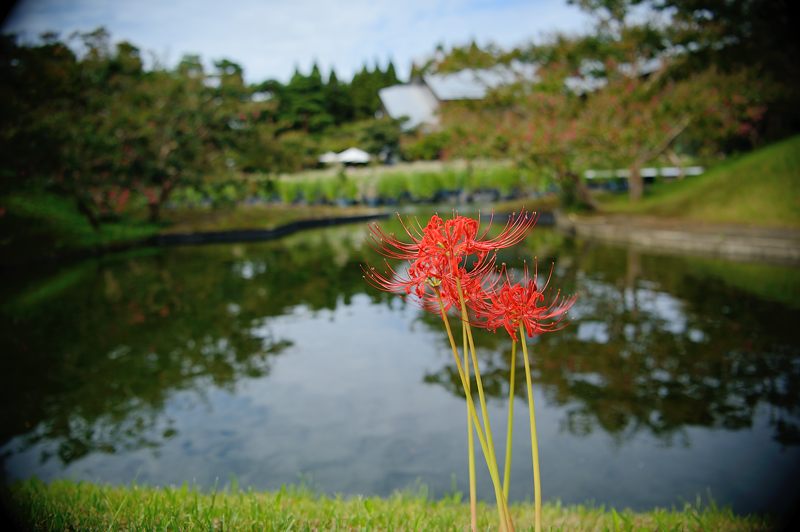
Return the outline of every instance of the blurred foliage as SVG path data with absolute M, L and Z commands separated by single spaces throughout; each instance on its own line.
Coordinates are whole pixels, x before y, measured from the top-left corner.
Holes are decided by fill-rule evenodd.
M 511 158 L 521 169 L 533 168 L 551 176 L 561 185 L 564 203 L 594 207 L 594 203 L 580 177 L 587 168 L 629 168 L 632 196 L 641 195 L 640 169 L 647 164 L 680 151 L 683 156 L 714 157 L 746 141 L 751 147 L 758 142 L 758 127 L 771 96 L 779 90 L 775 85 L 759 79 L 751 68 L 725 74 L 714 67 L 686 76 L 679 71 L 680 59 L 664 60 L 656 70 L 643 68 L 649 57 L 641 56 L 642 40 L 650 35 L 630 32 L 615 42 L 604 42 L 593 62 L 587 64 L 586 48 L 593 49 L 582 39 L 560 41 L 539 67 L 536 80 L 525 80 L 497 89 L 481 102 L 454 102 L 443 109 L 444 130 L 449 136 L 448 156 L 467 158 Z M 568 82 L 579 83 L 573 90 L 565 90 Z M 580 78 L 575 76 L 575 69 L 580 67 L 584 72 Z M 587 72 L 586 64 L 592 65 L 593 72 Z
M 93 227 L 118 219 L 136 197 L 144 198 L 151 220 L 156 222 L 177 188 L 230 180 L 243 173 L 296 171 L 316 165 L 322 143 L 337 136 L 334 130 L 359 119 L 353 141 L 374 154 L 398 149 L 400 126 L 390 119 L 374 120 L 379 107 L 377 90 L 398 82 L 393 65 L 361 70 L 349 84 L 339 81 L 332 71 L 326 84 L 315 64 L 309 76 L 296 72 L 287 85 L 273 80 L 250 86 L 245 83 L 242 67 L 229 59 L 218 60 L 207 73 L 199 56 L 186 55 L 172 71 L 157 64 L 145 70 L 139 49 L 125 41 L 114 45 L 104 28 L 61 40 L 54 34 L 43 35 L 36 44 L 20 44 L 14 36 L 0 36 L 0 178 L 0 196 L 27 191 L 53 191 L 74 202 Z M 226 199 L 239 195 L 227 184 L 218 192 Z
M 596 24 L 590 33 L 577 36 L 556 35 L 544 42 L 504 51 L 490 45 L 482 49 L 473 43 L 446 50 L 440 46 L 429 60 L 417 68 L 419 73 L 450 72 L 466 68 L 485 69 L 520 61 L 536 67 L 536 75 L 493 90 L 483 101 L 447 101 L 442 108 L 443 129 L 430 140 L 407 141 L 408 152 L 424 158 L 436 150 L 427 147 L 446 137 L 446 145 L 434 147 L 447 158 L 511 158 L 522 168 L 536 168 L 559 183 L 565 205 L 591 208 L 595 205 L 580 176 L 588 168 L 602 169 L 627 168 L 631 176 L 631 199 L 641 198 L 643 183 L 639 169 L 655 161 L 670 164 L 692 158 L 708 161 L 785 137 L 800 130 L 797 56 L 787 3 L 752 0 L 740 2 L 686 2 L 679 0 L 577 0 L 573 1 L 593 16 Z

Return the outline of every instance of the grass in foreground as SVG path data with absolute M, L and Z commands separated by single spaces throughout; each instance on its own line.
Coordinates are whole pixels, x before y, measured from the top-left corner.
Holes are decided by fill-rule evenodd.
M 10 502 L 24 524 L 36 530 L 159 529 L 193 530 L 226 529 L 311 530 L 360 529 L 467 530 L 469 526 L 468 504 L 462 503 L 460 494 L 438 501 L 427 500 L 424 490 L 417 493 L 400 493 L 388 498 L 366 497 L 343 498 L 322 496 L 302 487 L 286 488 L 274 492 L 260 493 L 230 489 L 222 492 L 206 493 L 185 487 L 160 489 L 137 486 L 113 487 L 59 480 L 48 485 L 35 479 L 12 485 Z M 770 530 L 773 523 L 759 516 L 740 517 L 714 506 L 688 505 L 681 510 L 657 510 L 641 513 L 583 506 L 566 506 L 547 504 L 544 508 L 543 518 L 546 530 Z M 527 530 L 533 527 L 533 505 L 514 504 L 511 510 L 518 530 Z M 496 528 L 494 506 L 480 503 L 478 511 L 480 529 Z
M 601 208 L 604 212 L 632 214 L 643 214 L 713 223 L 732 223 L 771 227 L 800 227 L 800 136 L 796 136 L 724 163 L 701 176 L 688 178 L 680 182 L 658 184 L 649 189 L 645 199 L 635 204 L 622 197 L 615 197 L 604 202 Z

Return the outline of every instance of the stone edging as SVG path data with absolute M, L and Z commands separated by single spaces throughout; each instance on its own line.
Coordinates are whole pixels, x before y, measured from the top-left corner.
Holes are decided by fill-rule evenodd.
M 165 246 L 264 241 L 276 239 L 303 230 L 387 218 L 389 213 L 377 213 L 374 214 L 299 220 L 269 229 L 228 230 L 190 233 L 158 234 L 141 239 L 95 247 L 86 248 L 51 254 L 21 261 L 0 261 L 0 271 L 7 269 L 14 269 L 31 265 L 59 261 L 72 261 L 125 251 L 135 248 Z
M 388 213 L 379 213 L 375 214 L 300 220 L 269 229 L 246 229 L 185 233 L 175 233 L 159 234 L 142 241 L 143 245 L 163 246 L 168 245 L 191 245 L 224 243 L 262 241 L 276 239 L 302 230 L 346 224 L 385 218 L 389 216 Z
M 800 230 L 784 229 L 755 228 L 726 225 L 709 225 L 659 220 L 643 217 L 611 216 L 577 216 L 558 213 L 556 217 L 556 227 L 577 236 L 631 245 L 645 249 L 720 257 L 743 261 L 762 261 L 796 265 L 800 265 Z

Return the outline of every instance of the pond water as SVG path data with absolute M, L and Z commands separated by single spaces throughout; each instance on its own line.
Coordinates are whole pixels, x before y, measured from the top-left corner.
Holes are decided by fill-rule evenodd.
M 465 412 L 450 351 L 438 317 L 364 284 L 359 264 L 380 261 L 367 244 L 366 224 L 303 232 L 275 242 L 145 250 L 83 262 L 57 271 L 8 273 L 1 291 L 0 453 L 5 481 L 26 477 L 83 479 L 100 482 L 223 487 L 235 478 L 239 485 L 265 490 L 302 482 L 324 493 L 384 495 L 425 485 L 433 498 L 467 490 Z M 651 254 L 566 237 L 538 227 L 524 243 L 499 258 L 512 265 L 537 256 L 541 265 L 555 261 L 553 284 L 579 296 L 567 329 L 532 341 L 544 499 L 645 509 L 711 498 L 740 512 L 786 510 L 797 499 L 800 468 L 800 274 L 793 268 Z M 476 338 L 500 457 L 505 439 L 510 345 L 506 334 L 479 333 Z M 518 366 L 511 499 L 531 499 L 532 491 L 524 373 Z M 479 467 L 479 496 L 491 502 L 491 485 L 484 467 Z

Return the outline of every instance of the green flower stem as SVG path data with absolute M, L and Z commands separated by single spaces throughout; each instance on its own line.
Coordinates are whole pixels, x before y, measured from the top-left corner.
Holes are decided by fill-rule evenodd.
M 468 318 L 468 314 L 460 281 L 457 277 L 456 284 L 460 302 L 462 315 L 462 323 L 466 330 L 469 343 L 471 357 L 475 375 L 485 432 L 489 453 L 486 458 L 490 461 L 495 469 L 497 469 L 497 463 L 495 450 L 489 416 L 481 377 L 472 333 Z M 504 496 L 503 499 L 503 505 L 505 509 L 508 520 L 507 525 L 510 532 L 514 530 L 513 524 Z
M 512 345 L 510 365 L 509 393 L 508 416 L 505 461 L 503 483 L 503 493 L 507 502 L 508 500 L 512 454 L 513 417 L 515 390 L 516 343 L 517 342 L 512 340 Z
M 487 442 L 483 431 L 477 416 L 471 394 L 466 393 L 467 406 L 478 436 L 479 443 L 486 459 L 487 465 L 494 488 L 501 528 L 501 530 L 507 530 L 507 512 L 502 493 L 502 489 L 496 464 L 489 459 L 489 454 Z M 439 303 L 441 316 L 446 330 L 461 382 L 465 391 L 469 388 L 465 378 L 465 372 L 460 360 L 452 332 L 439 291 L 437 289 L 437 298 Z
M 477 512 L 476 481 L 474 439 L 472 420 L 468 406 L 467 413 L 468 451 L 469 480 L 471 527 L 472 532 L 477 532 Z M 467 336 L 466 329 L 462 323 L 462 335 L 464 359 L 464 367 L 466 371 L 465 379 L 466 387 L 465 391 L 467 395 L 471 395 L 471 383 L 467 345 Z
M 530 427 L 531 443 L 534 484 L 535 506 L 535 532 L 541 532 L 541 488 L 539 462 L 538 445 L 536 430 L 534 400 L 532 386 L 530 365 L 524 329 L 521 325 L 519 329 L 523 352 L 526 377 Z

